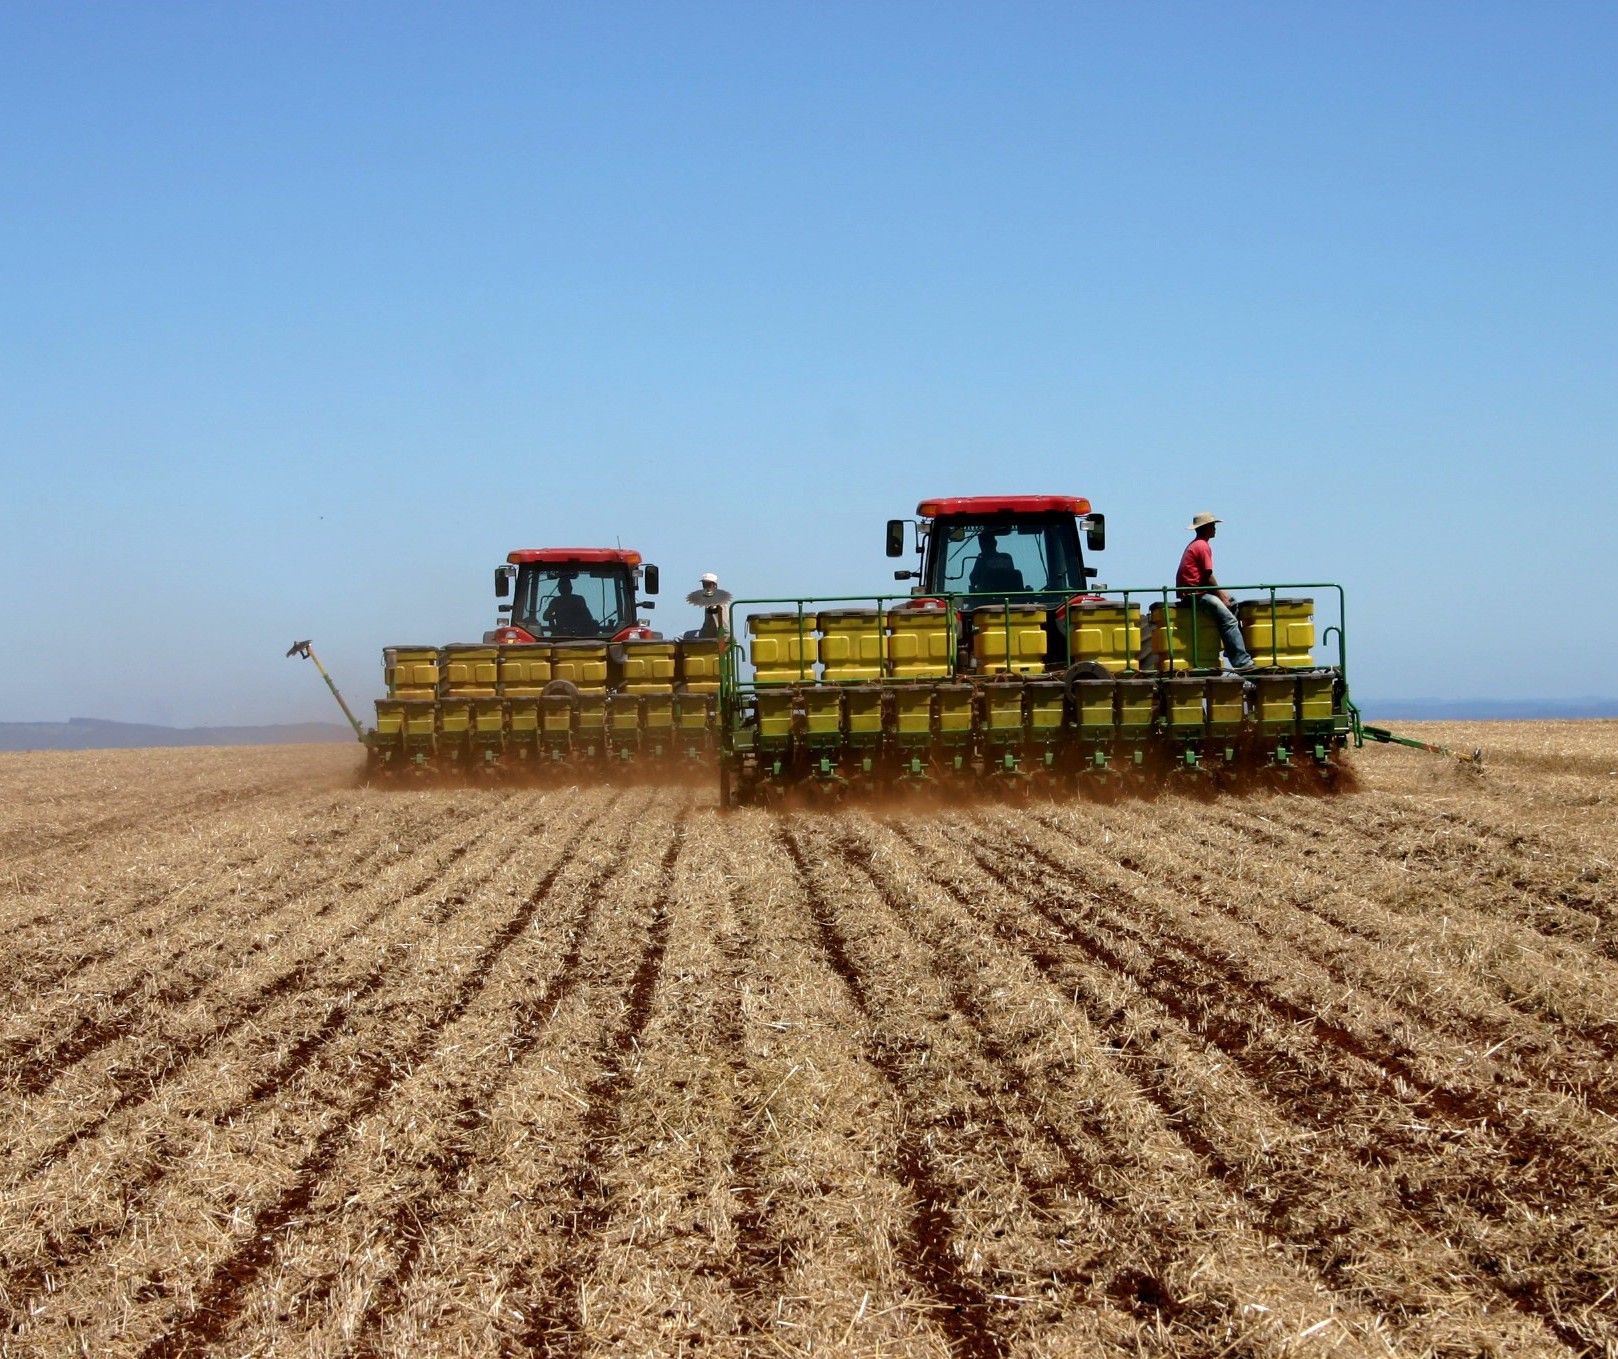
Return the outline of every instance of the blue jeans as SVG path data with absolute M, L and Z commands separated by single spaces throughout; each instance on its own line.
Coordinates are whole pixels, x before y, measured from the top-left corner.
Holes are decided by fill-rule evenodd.
M 1206 593 L 1196 596 L 1197 607 L 1215 623 L 1221 639 L 1223 650 L 1231 667 L 1239 669 L 1253 664 L 1252 658 L 1246 650 L 1239 623 L 1233 612 L 1217 594 Z

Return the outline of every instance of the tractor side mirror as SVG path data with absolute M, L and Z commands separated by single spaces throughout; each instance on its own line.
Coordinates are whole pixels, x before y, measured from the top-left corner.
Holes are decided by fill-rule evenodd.
M 657 565 L 648 563 L 643 568 L 643 587 L 646 593 L 655 594 L 659 592 L 659 573 Z
M 1105 519 L 1103 514 L 1091 514 L 1084 521 L 1087 545 L 1091 551 L 1100 551 L 1105 549 Z
M 894 519 L 887 522 L 886 533 L 886 555 L 890 557 L 897 557 L 903 555 L 904 549 L 904 520 Z
M 510 565 L 503 565 L 496 568 L 494 574 L 494 585 L 495 593 L 498 598 L 507 598 L 510 593 L 510 581 L 515 572 L 515 567 Z

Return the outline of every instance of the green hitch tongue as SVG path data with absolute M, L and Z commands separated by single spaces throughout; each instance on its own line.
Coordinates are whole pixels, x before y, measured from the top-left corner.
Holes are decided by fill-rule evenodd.
M 1483 755 L 1481 748 L 1477 748 L 1469 754 L 1452 750 L 1444 746 L 1399 736 L 1386 728 L 1364 725 L 1361 729 L 1364 736 L 1376 742 L 1396 744 L 1434 754 L 1449 757 L 1474 766 L 1481 766 Z
M 290 658 L 295 655 L 311 660 L 314 664 L 354 730 L 358 740 L 363 744 L 365 739 L 363 726 L 350 710 L 334 682 L 312 649 L 311 640 L 307 639 L 300 641 L 295 641 L 285 654 Z

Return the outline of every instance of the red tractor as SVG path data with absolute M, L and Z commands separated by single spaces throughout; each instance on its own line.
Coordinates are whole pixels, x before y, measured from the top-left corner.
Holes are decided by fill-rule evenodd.
M 495 570 L 495 593 L 500 598 L 512 597 L 512 603 L 499 605 L 499 613 L 511 615 L 485 636 L 485 642 L 507 645 L 551 640 L 606 638 L 614 642 L 655 637 L 640 614 L 655 604 L 639 599 L 640 592 L 658 593 L 658 567 L 643 563 L 639 552 L 618 548 L 544 548 L 511 551 L 505 564 Z

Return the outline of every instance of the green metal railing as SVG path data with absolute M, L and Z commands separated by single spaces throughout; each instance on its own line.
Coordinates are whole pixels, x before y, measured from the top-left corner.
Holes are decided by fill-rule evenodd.
M 1014 603 L 1039 604 L 1053 613 L 1075 600 L 1116 600 L 1127 611 L 1133 603 L 1145 617 L 1149 609 L 1137 602 L 1162 603 L 1165 614 L 1183 602 L 1179 596 L 1217 592 L 1213 588 L 1184 590 L 1168 586 L 1085 591 L 1081 594 L 1040 590 L 912 595 L 808 596 L 733 600 L 731 607 L 732 631 L 721 662 L 722 681 L 739 682 L 743 647 L 735 624 L 745 605 L 797 615 L 798 675 L 779 683 L 804 683 L 816 680 L 809 642 L 818 627 L 818 615 L 827 606 L 865 606 L 879 615 L 885 628 L 888 610 L 926 600 L 942 601 L 952 648 L 958 639 L 958 620 L 963 613 L 996 603 L 1006 605 L 1005 635 L 1009 651 L 1011 633 L 1010 608 Z M 1336 597 L 1336 621 L 1317 633 L 1317 648 L 1325 647 L 1335 638 L 1336 660 L 1326 666 L 1346 672 L 1346 605 L 1342 586 L 1331 582 L 1301 582 L 1226 586 L 1223 591 L 1262 592 L 1269 600 L 1272 637 L 1271 662 L 1278 654 L 1273 641 L 1279 620 L 1278 603 L 1282 591 L 1329 591 Z M 1218 652 L 1203 666 L 1195 627 L 1190 630 L 1192 669 L 1219 669 Z M 1064 629 L 1067 663 L 1073 662 L 1071 629 Z M 891 660 L 884 651 L 881 667 L 884 678 L 892 678 Z M 1167 660 L 1175 660 L 1174 633 L 1171 628 Z M 1127 672 L 1138 673 L 1138 667 L 1129 666 Z
M 1001 604 L 1006 657 L 1013 655 L 1011 611 L 1017 604 L 1038 605 L 1052 614 L 1083 599 L 1121 604 L 1126 638 L 1139 637 L 1142 645 L 1151 604 L 1161 604 L 1168 624 L 1183 595 L 1213 592 L 1158 586 L 1072 592 L 1037 590 L 968 593 L 782 597 L 734 600 L 731 604 L 732 629 L 720 658 L 721 744 L 729 752 L 740 704 L 757 691 L 821 682 L 814 640 L 820 612 L 827 608 L 860 607 L 876 613 L 882 635 L 887 635 L 889 610 L 937 600 L 946 617 L 948 680 L 963 679 L 959 669 L 960 620 L 967 611 Z M 1335 620 L 1316 630 L 1315 651 L 1336 655 L 1316 668 L 1336 670 L 1344 683 L 1344 700 L 1356 746 L 1365 738 L 1357 710 L 1347 700 L 1346 663 L 1346 602 L 1342 586 L 1327 581 L 1223 586 L 1223 590 L 1268 598 L 1271 629 L 1270 664 L 1278 662 L 1279 598 L 1306 591 L 1315 602 L 1314 617 L 1321 618 L 1320 595 L 1335 602 Z M 748 611 L 796 614 L 797 651 L 795 674 L 775 680 L 758 681 L 745 673 L 752 666 L 742 643 Z M 1203 657 L 1196 622 L 1203 615 L 1196 609 L 1189 632 L 1189 652 L 1179 651 L 1194 673 L 1221 669 L 1219 647 L 1212 657 Z M 1062 632 L 1064 668 L 1074 663 L 1072 622 L 1078 615 L 1069 607 Z M 1179 629 L 1170 626 L 1163 656 L 1165 670 L 1174 671 Z M 897 679 L 890 651 L 884 644 L 878 664 L 880 681 Z M 1116 672 L 1125 678 L 1161 672 L 1140 669 L 1138 653 Z M 1142 622 L 1131 625 L 1130 606 L 1136 607 Z

